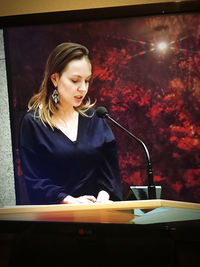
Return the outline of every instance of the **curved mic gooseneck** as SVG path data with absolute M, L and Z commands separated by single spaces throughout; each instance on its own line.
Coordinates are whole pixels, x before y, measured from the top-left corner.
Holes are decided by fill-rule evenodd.
M 154 183 L 153 173 L 152 168 L 150 156 L 149 152 L 144 142 L 134 135 L 121 125 L 111 117 L 109 115 L 108 110 L 104 107 L 98 107 L 96 111 L 97 116 L 101 118 L 107 118 L 110 120 L 120 128 L 125 131 L 128 135 L 135 139 L 139 144 L 141 144 L 145 152 L 147 160 L 147 168 L 148 186 L 148 193 L 149 199 L 156 199 L 156 191 Z

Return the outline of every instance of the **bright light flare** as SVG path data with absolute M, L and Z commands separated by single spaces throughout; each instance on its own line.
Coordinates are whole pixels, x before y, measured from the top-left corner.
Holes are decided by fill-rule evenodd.
M 164 42 L 160 42 L 158 45 L 158 49 L 162 50 L 162 51 L 166 49 L 167 48 L 167 44 Z

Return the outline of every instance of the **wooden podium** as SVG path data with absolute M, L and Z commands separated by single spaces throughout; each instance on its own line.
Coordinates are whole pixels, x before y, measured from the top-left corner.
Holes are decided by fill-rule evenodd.
M 0 266 L 10 266 L 9 262 L 13 263 L 12 267 L 40 267 L 47 266 L 52 267 L 70 264 L 69 266 L 93 267 L 94 266 L 102 267 L 119 266 L 137 266 L 170 267 L 179 266 L 183 267 L 194 266 L 198 266 L 200 259 L 199 249 L 200 245 L 200 204 L 156 199 L 154 200 L 110 202 L 105 204 L 95 203 L 88 205 L 53 205 L 31 206 L 22 206 L 6 207 L 0 208 Z
M 179 221 L 200 220 L 200 204 L 194 203 L 174 201 L 166 200 L 157 199 L 151 200 L 109 202 L 104 204 L 100 203 L 74 205 L 49 205 L 17 206 L 0 208 L 0 220 L 13 221 L 30 221 L 61 222 L 84 223 L 105 223 L 128 224 L 144 224 L 161 223 Z

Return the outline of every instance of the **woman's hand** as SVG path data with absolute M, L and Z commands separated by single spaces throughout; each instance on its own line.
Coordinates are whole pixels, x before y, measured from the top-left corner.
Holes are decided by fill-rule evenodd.
M 77 198 L 72 197 L 72 196 L 69 195 L 65 197 L 61 202 L 61 204 L 87 204 L 96 202 L 97 199 L 93 196 L 87 195 L 81 196 Z
M 82 204 L 99 203 L 106 203 L 111 202 L 109 194 L 105 191 L 103 190 L 99 192 L 97 198 L 94 198 L 96 197 L 90 195 L 86 195 L 75 198 L 69 195 L 64 198 L 61 202 L 61 204 Z
M 110 197 L 108 193 L 105 191 L 103 190 L 99 192 L 97 197 L 96 202 L 100 203 L 104 203 L 111 202 Z

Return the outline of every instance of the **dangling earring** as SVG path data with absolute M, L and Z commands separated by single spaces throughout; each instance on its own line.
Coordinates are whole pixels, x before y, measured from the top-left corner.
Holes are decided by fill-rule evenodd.
M 57 89 L 56 89 L 53 91 L 52 98 L 55 104 L 57 104 L 59 101 L 59 95 Z

